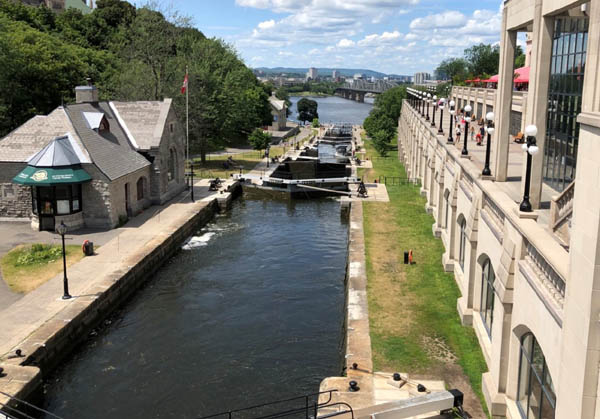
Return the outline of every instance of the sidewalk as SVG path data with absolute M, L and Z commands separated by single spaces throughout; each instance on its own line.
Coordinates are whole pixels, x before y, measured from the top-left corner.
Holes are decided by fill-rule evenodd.
M 142 254 L 146 254 L 158 244 L 169 238 L 179 227 L 205 207 L 221 192 L 208 192 L 208 180 L 199 180 L 194 187 L 196 202 L 192 203 L 187 190 L 165 205 L 152 207 L 139 216 L 132 219 L 123 227 L 115 230 L 115 236 L 109 240 L 91 257 L 87 257 L 68 268 L 69 290 L 73 298 L 69 300 L 62 300 L 63 280 L 62 273 L 53 278 L 7 307 L 3 307 L 0 312 L 0 359 L 19 346 L 27 356 L 36 345 L 43 345 L 43 341 L 35 341 L 31 335 L 41 327 L 48 328 L 50 336 L 71 320 L 67 313 L 75 313 L 95 300 L 99 294 L 105 291 L 135 264 Z M 73 309 L 64 311 L 67 307 Z

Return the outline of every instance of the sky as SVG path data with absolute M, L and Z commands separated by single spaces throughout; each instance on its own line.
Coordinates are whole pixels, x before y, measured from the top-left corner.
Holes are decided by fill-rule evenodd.
M 168 0 L 171 6 L 192 18 L 193 24 L 207 36 L 221 38 L 233 46 L 249 67 L 303 67 L 356 68 L 368 69 L 390 74 L 410 75 L 420 71 L 432 72 L 442 60 L 451 57 L 461 57 L 465 48 L 480 43 L 499 43 L 502 0 L 466 0 L 460 1 L 432 0 Z

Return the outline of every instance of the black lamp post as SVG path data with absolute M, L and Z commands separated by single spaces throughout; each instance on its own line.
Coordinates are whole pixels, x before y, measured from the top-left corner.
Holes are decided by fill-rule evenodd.
M 425 120 L 428 121 L 430 120 L 429 113 L 429 104 L 431 100 L 431 94 L 429 93 L 428 92 L 425 96 L 425 101 L 427 110 L 426 112 L 426 116 Z
M 438 130 L 438 134 L 442 135 L 444 134 L 443 129 L 443 111 L 445 107 L 446 99 L 444 98 L 442 98 L 439 100 L 438 107 L 440 111 L 440 124 Z
M 529 200 L 530 188 L 531 168 L 532 156 L 536 154 L 539 150 L 536 144 L 536 140 L 535 136 L 537 133 L 537 127 L 534 125 L 530 125 L 525 128 L 526 139 L 526 143 L 522 145 L 522 149 L 527 152 L 527 163 L 526 170 L 525 187 L 523 199 L 520 205 L 520 211 L 525 212 L 532 212 L 532 208 L 531 204 Z
M 418 103 L 419 107 L 419 111 L 422 117 L 423 116 L 424 116 L 423 98 L 423 95 L 421 91 L 420 93 L 418 93 L 419 102 Z
M 194 202 L 194 168 L 193 161 L 191 161 L 190 164 L 190 172 L 191 190 L 191 201 Z
M 452 134 L 453 136 L 453 124 L 455 112 L 455 102 L 452 100 L 450 100 L 449 105 L 449 110 L 450 122 L 449 127 L 450 125 L 449 132 L 449 136 L 447 142 L 452 144 L 454 140 Z
M 62 298 L 64 300 L 72 298 L 70 294 L 69 295 L 68 284 L 67 273 L 66 260 L 65 239 L 65 235 L 67 232 L 67 227 L 62 220 L 60 225 L 56 226 L 56 232 L 61 236 L 62 240 L 62 244 L 63 266 L 63 274 L 64 272 L 63 280 L 64 294 Z
M 466 105 L 464 109 L 465 130 L 464 137 L 464 143 L 463 148 L 461 154 L 465 156 L 468 155 L 467 143 L 469 126 L 471 119 L 470 113 L 472 109 L 470 105 Z
M 486 115 L 487 125 L 486 129 L 487 135 L 486 154 L 485 161 L 485 165 L 481 175 L 487 176 L 491 176 L 490 163 L 490 158 L 491 136 L 494 131 L 494 113 L 489 111 Z
M 435 116 L 438 105 L 437 101 L 437 97 L 435 94 L 432 99 L 433 101 L 432 122 L 431 125 L 433 127 L 437 126 L 435 124 Z

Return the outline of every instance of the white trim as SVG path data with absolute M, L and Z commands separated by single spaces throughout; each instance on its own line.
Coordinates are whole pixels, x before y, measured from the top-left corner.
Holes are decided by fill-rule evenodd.
M 123 129 L 129 141 L 133 147 L 137 150 L 141 149 L 140 148 L 137 143 L 135 139 L 129 130 L 124 121 L 120 115 L 116 107 L 112 101 L 108 102 L 111 109 L 115 115 L 119 123 Z

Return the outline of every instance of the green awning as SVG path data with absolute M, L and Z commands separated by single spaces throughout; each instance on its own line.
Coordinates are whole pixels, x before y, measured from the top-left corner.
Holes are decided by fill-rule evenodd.
M 79 167 L 42 168 L 28 166 L 13 178 L 13 182 L 26 185 L 37 186 L 49 186 L 63 184 L 83 183 L 92 180 L 91 176 L 83 169 Z

